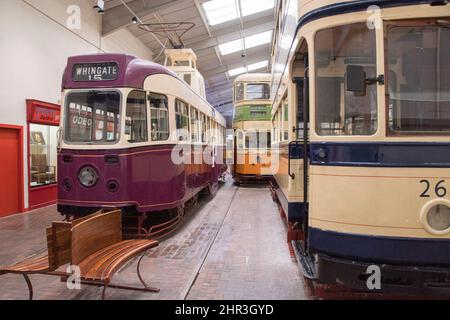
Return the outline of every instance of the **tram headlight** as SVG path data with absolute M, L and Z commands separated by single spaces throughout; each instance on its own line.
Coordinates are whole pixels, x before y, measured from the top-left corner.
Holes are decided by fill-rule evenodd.
M 433 206 L 430 210 L 427 215 L 427 222 L 430 227 L 436 230 L 440 231 L 447 230 L 450 226 L 450 208 L 447 206 L 442 204 L 438 204 L 438 205 Z
M 83 186 L 88 187 L 92 187 L 96 184 L 98 179 L 98 175 L 94 168 L 89 166 L 86 166 L 81 169 L 78 176 L 79 181 Z
M 429 203 L 422 209 L 421 218 L 423 224 L 426 230 L 431 233 L 437 235 L 444 235 L 450 233 L 450 202 L 445 200 L 436 200 Z

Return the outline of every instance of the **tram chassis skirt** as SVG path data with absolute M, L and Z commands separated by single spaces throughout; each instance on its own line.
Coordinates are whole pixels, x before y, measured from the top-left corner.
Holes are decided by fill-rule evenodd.
M 355 261 L 332 257 L 320 253 L 318 256 L 318 268 L 317 272 L 318 284 L 330 284 L 329 287 L 336 286 L 342 286 L 349 290 L 362 292 L 372 294 L 390 294 L 448 296 L 450 295 L 450 268 L 423 267 L 421 266 L 398 266 Z M 381 278 L 381 290 L 369 290 L 366 282 L 370 274 L 367 273 L 368 267 L 372 265 L 376 265 L 380 268 Z

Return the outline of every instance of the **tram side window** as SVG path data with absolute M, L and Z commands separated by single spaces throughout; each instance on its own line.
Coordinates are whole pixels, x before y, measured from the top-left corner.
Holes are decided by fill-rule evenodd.
M 288 121 L 289 119 L 288 106 L 288 102 L 286 97 L 285 97 L 282 102 L 282 111 L 283 115 L 282 116 L 283 120 L 282 122 L 283 124 L 282 141 L 285 141 L 289 139 Z
M 191 107 L 191 138 L 193 143 L 198 142 L 200 142 L 200 136 L 199 131 L 200 133 L 199 124 L 199 112 L 195 108 Z
M 207 116 L 206 119 L 207 117 L 207 129 L 206 138 L 208 143 L 211 143 L 212 141 L 212 135 L 213 137 L 211 129 L 212 128 L 211 123 L 211 118 Z
M 201 113 L 201 132 L 202 142 L 207 142 L 207 116 L 205 114 Z
M 270 97 L 270 85 L 266 83 L 258 83 L 250 84 L 251 83 L 247 84 L 246 95 L 246 100 L 263 99 L 269 99 Z
M 64 137 L 66 142 L 84 143 L 95 142 L 112 142 L 117 141 L 119 135 L 120 113 L 120 103 L 121 99 L 119 93 L 114 91 L 91 91 L 89 92 L 74 92 L 69 94 L 66 99 L 67 103 L 66 106 L 65 133 Z
M 150 93 L 149 98 L 150 102 L 151 120 L 151 133 L 152 141 L 166 141 L 169 137 L 169 129 L 168 106 L 168 100 L 167 96 L 159 94 L 154 93 Z
M 222 146 L 223 145 L 226 143 L 227 139 L 227 131 L 226 127 L 221 127 L 222 129 L 222 133 L 220 142 Z
M 279 141 L 277 137 L 278 137 L 278 122 L 277 120 L 278 114 L 277 111 L 273 117 L 272 122 L 272 136 L 273 138 L 272 142 L 274 143 L 278 143 Z
M 244 83 L 239 83 L 235 85 L 235 100 L 236 102 L 244 100 Z
M 258 135 L 256 131 L 250 131 L 245 133 L 245 148 L 248 149 L 257 149 L 258 147 Z
M 318 32 L 315 38 L 316 84 L 316 130 L 319 135 L 371 135 L 375 133 L 377 128 L 377 105 L 376 84 L 367 85 L 366 92 L 358 93 L 346 90 L 345 81 L 347 66 L 363 66 L 366 78 L 376 78 L 376 51 L 375 30 L 370 30 L 365 23 L 357 23 L 323 30 Z
M 259 149 L 263 149 L 270 148 L 271 144 L 271 132 L 269 131 L 259 131 L 258 140 L 258 147 Z
M 147 122 L 146 93 L 141 91 L 132 91 L 128 96 L 127 100 L 126 119 L 125 132 L 125 136 L 128 142 L 133 143 L 144 142 L 148 141 Z
M 387 62 L 389 69 L 387 80 L 388 86 L 389 118 L 389 131 L 395 133 L 407 132 L 417 134 L 450 132 L 450 30 L 447 25 L 434 24 L 429 21 L 414 21 L 407 24 L 395 25 L 388 28 L 387 45 Z
M 243 149 L 244 147 L 244 133 L 243 131 L 238 129 L 237 132 L 237 149 Z
M 189 85 L 191 85 L 192 77 L 192 75 L 188 73 L 187 73 L 183 75 L 183 78 L 185 82 Z
M 256 120 L 263 119 L 269 116 L 270 112 L 270 109 L 265 105 L 251 105 L 250 108 L 250 118 Z
M 277 143 L 282 141 L 282 109 L 280 106 L 275 113 L 274 122 L 274 128 L 275 142 L 277 142 Z
M 177 135 L 177 139 L 180 141 L 189 141 L 189 109 L 188 104 L 177 99 L 176 99 L 175 103 L 176 123 Z
M 211 121 L 211 135 L 210 133 L 211 139 L 211 143 L 213 144 L 217 144 L 218 140 L 217 139 L 217 131 L 218 129 L 217 124 L 212 118 Z

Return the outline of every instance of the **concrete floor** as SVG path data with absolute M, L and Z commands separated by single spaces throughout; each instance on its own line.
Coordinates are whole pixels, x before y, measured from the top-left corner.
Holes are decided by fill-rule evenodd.
M 269 189 L 265 187 L 250 187 L 244 188 L 233 186 L 231 178 L 227 180 L 214 198 L 201 200 L 199 206 L 192 210 L 178 231 L 169 238 L 161 242 L 160 246 L 149 252 L 142 262 L 141 270 L 144 277 L 151 285 L 161 288 L 161 292 L 156 294 L 114 289 L 107 289 L 107 299 L 241 299 L 308 299 L 305 284 L 296 264 L 291 258 L 287 244 L 285 227 L 279 216 L 276 205 L 271 199 Z M 54 206 L 28 213 L 0 219 L 0 264 L 11 264 L 37 252 L 42 252 L 46 250 L 45 229 L 52 221 L 61 219 Z M 101 295 L 101 288 L 83 285 L 81 290 L 68 290 L 60 278 L 41 275 L 30 275 L 35 289 L 35 299 L 99 299 Z M 8 274 L 0 277 L 0 299 L 27 299 L 28 293 L 25 282 L 21 276 Z M 115 282 L 132 285 L 139 285 L 135 270 L 136 260 L 128 265 L 114 278 Z

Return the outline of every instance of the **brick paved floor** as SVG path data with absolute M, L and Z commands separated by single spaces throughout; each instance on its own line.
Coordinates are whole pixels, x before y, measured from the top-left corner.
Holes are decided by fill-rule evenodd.
M 286 241 L 286 233 L 283 223 L 278 215 L 276 205 L 272 201 L 268 188 L 252 188 L 239 188 L 224 223 L 189 294 L 187 299 L 306 299 L 306 295 L 303 280 L 299 274 L 297 265 L 292 261 Z
M 198 207 L 193 210 L 178 231 L 168 239 L 161 242 L 160 247 L 148 252 L 148 257 L 143 260 L 141 268 L 143 276 L 150 284 L 161 288 L 161 292 L 157 294 L 113 289 L 107 289 L 107 299 L 302 299 L 306 298 L 303 280 L 299 275 L 297 267 L 290 257 L 288 248 L 285 242 L 285 230 L 267 188 L 236 188 L 229 179 L 213 199 L 203 199 Z M 11 264 L 46 248 L 45 235 L 45 228 L 53 221 L 61 219 L 54 206 L 48 208 L 40 209 L 28 214 L 21 214 L 0 219 L 0 264 Z M 35 289 L 35 299 L 99 299 L 101 295 L 101 288 L 83 285 L 81 290 L 67 290 L 66 285 L 59 278 L 40 275 L 30 276 Z M 26 284 L 21 276 L 8 274 L 0 277 L 0 299 L 26 299 L 28 295 Z M 135 270 L 136 261 L 132 261 L 114 278 L 115 282 L 133 285 L 139 284 Z

